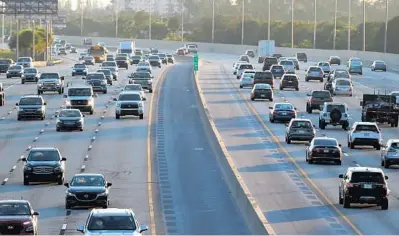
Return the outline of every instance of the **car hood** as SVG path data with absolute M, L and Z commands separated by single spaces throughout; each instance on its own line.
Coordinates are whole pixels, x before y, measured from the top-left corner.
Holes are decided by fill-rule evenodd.
M 106 190 L 104 186 L 71 186 L 68 188 L 68 192 L 73 193 L 79 193 L 83 192 L 87 193 L 101 193 L 106 191 L 104 190 Z
M 58 161 L 29 161 L 28 160 L 27 165 L 32 166 L 48 166 L 55 167 L 59 166 L 60 162 Z
M 142 235 L 139 233 L 135 230 L 90 230 L 85 232 L 85 235 Z
M 13 221 L 13 222 L 18 221 L 23 222 L 27 222 L 32 220 L 31 217 L 32 216 L 24 215 L 7 215 L 5 216 L 0 216 L 0 221 L 1 223 Z
M 68 100 L 90 100 L 91 98 L 91 96 L 68 96 Z
M 39 83 L 50 82 L 56 83 L 60 80 L 58 79 L 54 78 L 56 79 L 41 79 L 40 78 Z

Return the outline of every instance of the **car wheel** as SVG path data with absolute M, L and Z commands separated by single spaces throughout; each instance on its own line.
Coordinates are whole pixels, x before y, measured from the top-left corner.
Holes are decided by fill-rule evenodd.
M 286 142 L 287 144 L 291 144 L 291 139 L 287 138 L 286 137 Z M 311 161 L 310 159 L 309 162 Z
M 41 118 L 41 120 L 44 120 L 45 119 L 45 115 L 44 114 Z
M 389 169 L 390 165 L 387 161 L 384 161 L 380 164 L 382 164 L 384 168 Z
M 381 149 L 381 145 L 379 144 L 378 143 L 375 147 L 376 150 L 380 150 Z
M 144 114 L 140 114 L 139 119 L 143 119 L 144 118 Z
M 254 101 L 256 99 L 253 97 L 251 97 L 251 100 Z
M 151 89 L 149 89 L 149 93 L 152 93 L 154 91 Z
M 335 162 L 337 165 L 342 165 L 342 162 L 343 161 L 339 160 Z
M 91 109 L 90 111 L 90 115 L 93 115 L 94 113 L 94 109 Z
M 354 149 L 355 147 L 354 143 L 351 142 L 350 145 L 350 149 Z
M 343 207 L 346 208 L 350 208 L 350 201 L 349 197 L 344 196 L 343 201 Z
M 38 96 L 39 95 L 42 93 L 39 89 L 37 92 Z
M 25 81 L 23 80 L 22 79 L 21 84 L 25 84 Z
M 323 79 L 320 79 L 321 84 L 323 81 Z
M 106 89 L 103 93 L 103 94 L 107 94 L 107 90 Z
M 283 87 L 278 88 L 281 90 L 283 90 Z
M 308 158 L 308 163 L 311 164 L 315 163 L 314 162 L 314 160 L 310 158 L 309 160 Z
M 82 132 L 84 130 L 83 127 L 78 130 Z
M 273 119 L 269 119 L 271 123 L 274 123 L 276 121 Z
M 269 101 L 273 101 L 273 98 L 270 98 Z
M 63 185 L 64 181 L 64 177 L 60 178 L 59 178 L 57 182 L 58 185 Z
M 343 202 L 343 198 L 341 196 L 340 189 L 339 191 L 339 204 L 341 204 L 342 206 Z
M 381 205 L 381 210 L 387 210 L 389 205 L 388 203 L 388 199 L 386 198 L 382 200 Z
M 56 132 L 60 132 L 62 130 L 60 128 L 56 128 Z
M 244 86 L 240 85 L 239 88 L 242 89 L 243 87 Z
M 323 130 L 324 130 L 326 125 L 324 121 L 325 120 L 320 120 L 319 123 L 319 128 Z
M 29 185 L 29 179 L 24 178 L 24 185 Z
M 120 115 L 118 114 L 116 114 L 115 117 L 116 119 L 120 119 Z
M 299 87 L 296 87 L 295 90 L 298 91 L 299 91 Z

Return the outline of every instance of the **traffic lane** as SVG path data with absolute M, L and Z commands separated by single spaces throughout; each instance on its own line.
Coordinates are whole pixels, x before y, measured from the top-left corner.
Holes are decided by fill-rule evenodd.
M 206 63 L 202 65 L 199 79 L 202 90 L 207 102 L 208 109 L 221 135 L 226 146 L 251 193 L 261 208 L 272 227 L 277 234 L 336 234 L 336 228 L 331 228 L 331 222 L 338 223 L 328 207 L 323 206 L 311 190 L 303 182 L 298 174 L 290 163 L 286 161 L 282 152 L 256 120 L 226 75 L 219 65 Z M 342 226 L 338 232 L 342 234 Z
M 267 124 L 279 139 L 279 141 L 285 145 L 285 147 L 301 167 L 323 192 L 338 205 L 337 188 L 339 182 L 338 175 L 345 172 L 348 167 L 358 165 L 379 167 L 379 163 L 374 163 L 379 152 L 378 151 L 360 150 L 353 151 L 347 150 L 347 156 L 344 156 L 343 166 L 339 167 L 327 165 L 328 166 L 318 165 L 308 165 L 305 160 L 305 148 L 302 144 L 296 145 L 288 145 L 284 143 L 284 129 L 278 128 L 273 129 L 273 126 L 277 127 L 277 124 Z M 393 226 L 386 227 L 387 220 L 397 215 L 397 211 L 391 209 L 388 213 L 384 212 L 374 215 L 375 207 L 360 213 L 353 214 L 353 210 L 342 209 L 342 212 L 349 217 L 356 226 L 363 232 L 370 234 L 377 234 L 378 232 L 391 233 L 396 232 L 397 228 Z M 305 113 L 306 95 L 306 90 L 309 91 L 319 89 L 323 89 L 322 83 L 310 82 L 305 84 L 304 91 L 292 92 L 285 91 L 281 93 L 277 92 L 276 102 L 281 102 L 288 101 L 298 108 L 299 117 L 311 119 L 314 124 L 318 125 L 318 114 L 309 114 Z M 324 131 L 318 130 L 318 135 L 325 135 L 329 137 L 333 137 L 340 141 L 345 149 L 347 137 L 347 132 L 339 128 L 332 129 L 328 126 Z M 354 108 L 358 103 L 357 98 L 343 97 L 336 97 L 333 98 L 337 101 L 347 103 L 352 116 L 360 119 L 360 110 Z M 261 116 L 265 116 L 264 122 L 266 123 L 268 119 L 268 115 L 264 112 L 265 110 L 260 103 L 254 103 L 254 106 Z M 398 205 L 396 199 L 391 197 L 396 201 L 390 203 L 391 207 L 396 209 Z M 383 130 L 384 134 L 395 129 L 388 128 Z M 370 222 L 374 222 L 373 227 L 368 227 Z M 383 227 L 384 231 L 379 230 Z M 363 220 L 367 217 L 367 221 Z M 377 226 L 375 222 L 378 222 Z

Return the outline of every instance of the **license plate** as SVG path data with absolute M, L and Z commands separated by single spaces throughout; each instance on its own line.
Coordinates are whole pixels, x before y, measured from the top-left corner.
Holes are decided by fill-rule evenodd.
M 66 121 L 65 124 L 74 124 L 76 122 L 70 121 Z
M 265 97 L 265 95 L 263 94 L 261 94 L 261 97 Z
M 282 115 L 287 115 L 287 112 L 283 112 Z
M 365 184 L 364 183 L 363 188 L 368 189 L 372 189 L 372 185 L 370 184 Z
M 328 150 L 324 150 L 324 153 L 328 153 L 330 151 Z
M 276 69 L 275 72 L 281 72 L 281 70 L 280 69 Z
M 288 81 L 288 83 L 294 83 L 292 81 Z
M 306 132 L 302 130 L 299 130 L 300 135 L 301 134 L 304 134 Z
M 370 134 L 366 133 L 363 135 L 368 137 L 369 135 Z

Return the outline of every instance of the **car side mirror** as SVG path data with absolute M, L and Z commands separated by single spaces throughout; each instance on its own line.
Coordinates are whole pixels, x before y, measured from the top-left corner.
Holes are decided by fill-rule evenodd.
M 113 98 L 113 101 L 117 101 L 117 98 Z
M 45 102 L 42 104 L 46 106 L 47 104 L 47 102 Z
M 61 161 L 66 161 L 67 160 L 64 156 L 63 158 L 62 156 Z
M 150 76 L 150 78 L 154 78 L 154 76 Z
M 294 108 L 294 110 L 297 110 L 297 108 Z
M 16 103 L 16 106 L 19 106 L 19 103 Z
M 339 178 L 344 178 L 343 174 L 339 174 Z
M 385 180 L 388 180 L 389 178 L 389 177 L 385 175 Z
M 82 117 L 86 117 L 86 115 L 84 114 L 82 114 Z
M 62 81 L 66 78 L 63 76 L 60 77 L 61 81 Z
M 108 183 L 107 182 L 106 187 L 111 187 L 112 185 L 112 183 Z
M 63 98 L 67 98 L 67 95 L 65 94 L 64 93 Z
M 33 214 L 31 215 L 38 216 L 40 215 L 39 212 L 35 212 L 37 211 L 33 212 Z
M 78 226 L 77 229 L 77 231 L 84 233 L 84 226 Z
M 25 157 L 21 159 L 21 161 L 26 162 L 27 161 L 27 157 L 26 159 Z
M 144 225 L 141 225 L 140 227 L 140 231 L 139 232 L 141 233 L 145 231 L 148 231 L 148 226 Z
M 308 96 L 311 96 L 311 94 L 309 93 L 305 94 Z
M 303 70 L 306 72 L 307 72 L 307 69 Z
M 312 124 L 313 128 L 317 128 L 315 127 L 317 126 L 313 125 Z
M 339 147 L 342 147 L 342 144 L 338 144 Z
M 64 186 L 68 188 L 69 188 L 69 183 L 64 183 Z
M 363 106 L 363 101 L 360 101 L 360 106 Z
M 83 77 L 82 76 L 82 80 L 85 80 L 87 78 Z

